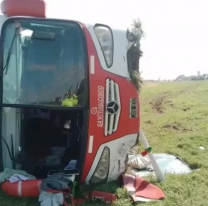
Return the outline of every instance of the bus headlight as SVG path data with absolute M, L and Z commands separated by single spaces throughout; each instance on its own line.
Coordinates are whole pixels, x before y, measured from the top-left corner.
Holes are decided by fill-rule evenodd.
M 96 26 L 95 24 L 94 30 L 99 42 L 105 59 L 107 67 L 110 68 L 112 66 L 113 62 L 113 35 L 111 30 L 108 26 L 102 25 L 97 24 Z
M 108 177 L 110 162 L 110 151 L 108 147 L 104 147 L 101 157 L 95 170 L 93 175 L 92 176 L 89 182 L 91 184 L 101 184 L 106 182 Z

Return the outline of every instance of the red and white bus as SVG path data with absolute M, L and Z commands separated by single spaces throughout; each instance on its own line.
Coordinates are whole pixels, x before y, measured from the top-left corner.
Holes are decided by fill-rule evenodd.
M 139 99 L 137 90 L 129 77 L 127 49 L 128 41 L 126 31 L 118 30 L 99 23 L 91 25 L 68 19 L 60 19 L 57 15 L 52 18 L 47 18 L 44 2 L 39 0 L 28 0 L 29 4 L 20 0 L 5 0 L 2 4 L 2 11 L 4 15 L 0 16 L 1 36 L 0 40 L 1 50 L 0 54 L 1 64 L 0 102 L 1 124 L 0 130 L 2 137 L 0 144 L 0 170 L 7 168 L 22 169 L 42 179 L 50 172 L 63 170 L 70 173 L 70 165 L 73 159 L 74 167 L 78 174 L 77 179 L 82 183 L 95 184 L 115 180 L 125 171 L 127 156 L 133 146 L 137 144 L 140 125 L 139 104 Z

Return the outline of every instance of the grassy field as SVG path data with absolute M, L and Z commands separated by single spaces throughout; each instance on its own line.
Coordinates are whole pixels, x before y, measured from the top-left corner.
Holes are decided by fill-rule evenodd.
M 188 163 L 194 169 L 200 169 L 188 175 L 168 175 L 163 183 L 154 183 L 163 189 L 166 195 L 166 199 L 162 201 L 146 203 L 142 203 L 142 205 L 157 206 L 204 206 L 208 205 L 208 195 L 207 191 L 208 187 L 208 82 L 169 82 L 167 83 L 150 83 L 143 86 L 141 93 L 141 114 L 142 126 L 154 152 L 169 153 L 175 154 L 179 156 Z M 115 192 L 118 194 L 119 200 L 112 205 L 117 206 L 130 206 L 131 202 L 124 189 L 120 188 L 114 183 L 102 186 L 99 189 L 106 191 Z M 18 199 L 10 198 L 0 193 L 0 206 L 34 206 L 38 205 L 37 200 L 24 199 Z M 84 205 L 101 205 L 99 204 L 87 203 Z M 206 150 L 200 150 L 199 146 L 203 146 Z

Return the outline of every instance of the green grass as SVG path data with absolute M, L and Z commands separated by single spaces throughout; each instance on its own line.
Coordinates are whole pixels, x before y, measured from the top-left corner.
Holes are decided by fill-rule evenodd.
M 143 86 L 141 93 L 141 116 L 142 126 L 149 141 L 151 146 L 153 147 L 153 152 L 170 153 L 178 155 L 189 164 L 194 169 L 200 168 L 201 169 L 188 175 L 167 175 L 165 181 L 162 183 L 153 182 L 157 185 L 162 188 L 166 195 L 166 199 L 162 201 L 146 203 L 142 203 L 142 205 L 157 206 L 204 206 L 208 205 L 207 201 L 208 177 L 208 82 L 170 82 L 166 83 L 150 83 Z M 119 198 L 119 200 L 112 205 L 116 206 L 131 206 L 131 201 L 123 188 L 120 188 L 114 183 L 97 188 L 104 191 L 116 192 Z M 34 206 L 38 205 L 37 200 L 11 198 L 0 193 L 0 206 Z M 99 204 L 87 203 L 84 205 L 101 205 Z M 206 150 L 200 150 L 199 146 L 203 146 Z

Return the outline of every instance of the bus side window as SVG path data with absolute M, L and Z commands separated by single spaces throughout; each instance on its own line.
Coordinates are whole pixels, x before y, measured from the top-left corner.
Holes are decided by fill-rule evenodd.
M 114 46 L 113 38 L 113 34 L 111 28 L 105 25 L 103 25 L 97 24 L 96 26 L 95 24 L 94 30 L 98 40 L 101 47 L 106 64 L 106 65 L 109 69 L 113 64 Z

